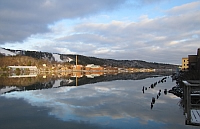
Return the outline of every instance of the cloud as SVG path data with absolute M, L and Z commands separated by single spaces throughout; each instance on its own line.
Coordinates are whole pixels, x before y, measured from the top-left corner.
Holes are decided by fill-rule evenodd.
M 176 63 L 177 65 L 177 60 L 179 60 L 184 56 L 185 50 L 195 53 L 197 48 L 199 47 L 200 25 L 200 10 L 196 8 L 190 9 L 192 8 L 185 8 L 185 11 L 189 10 L 193 13 L 184 13 L 180 15 L 179 14 L 175 15 L 176 9 L 175 11 L 173 7 L 171 10 L 168 10 L 169 14 L 163 17 L 159 17 L 154 19 L 150 19 L 147 15 L 141 16 L 140 21 L 138 22 L 133 22 L 113 21 L 109 23 L 86 23 L 75 25 L 73 28 L 72 35 L 68 35 L 63 37 L 59 39 L 63 42 L 69 42 L 72 44 L 75 42 L 80 42 L 83 44 L 93 44 L 93 51 L 86 52 L 87 55 L 93 55 L 99 57 L 107 58 L 124 59 L 140 59 L 150 61 L 167 62 Z M 187 5 L 183 5 L 181 6 L 175 8 L 181 9 Z M 188 5 L 194 5 L 193 3 Z M 174 15 L 169 15 L 172 13 Z
M 137 8 L 139 8 L 154 4 L 159 4 L 159 3 L 167 1 L 168 0 L 131 0 L 133 1 L 129 0 L 126 5 L 128 6 L 126 7 L 134 8 L 132 7 Z
M 168 14 L 173 15 L 177 15 L 181 14 L 190 13 L 194 12 L 196 10 L 197 12 L 200 8 L 200 2 L 198 1 L 194 2 L 192 2 L 187 4 L 181 5 L 183 6 L 178 6 L 174 7 L 171 9 L 166 11 Z
M 1 16 L 0 25 L 0 44 L 19 42 L 21 42 L 28 37 L 34 34 L 49 32 L 48 31 L 47 25 L 63 19 L 70 19 L 83 18 L 102 12 L 108 11 L 112 11 L 120 8 L 123 4 L 128 4 L 132 7 L 139 4 L 141 6 L 158 2 L 161 0 L 153 0 L 149 1 L 143 0 L 137 0 L 130 4 L 131 2 L 127 0 L 81 0 L 83 1 L 77 0 L 70 1 L 68 0 L 36 0 L 32 1 L 22 0 L 18 1 L 6 0 L 0 0 L 0 18 Z
M 63 0 L 35 0 L 30 2 L 30 1 L 25 0 L 15 1 L 9 0 L 3 1 L 5 0 L 0 0 L 0 18 L 1 16 L 0 25 L 0 40 L 1 38 L 0 43 L 20 41 L 24 40 L 24 39 L 33 34 L 48 32 L 47 25 L 62 19 L 68 19 L 81 18 L 85 16 L 89 16 L 96 13 L 103 11 L 113 10 L 114 9 L 125 2 L 127 0 L 100 0 L 102 1 L 96 0 L 86 0 L 82 1 L 78 0 L 69 1 Z
M 162 1 L 156 0 L 149 1 L 143 0 L 129 1 L 122 0 L 115 2 L 111 0 L 109 1 L 90 1 L 88 0 L 78 4 L 77 4 L 76 0 L 72 2 L 44 1 L 37 2 L 33 1 L 33 6 L 28 5 L 24 8 L 19 7 L 21 6 L 27 5 L 18 3 L 16 5 L 9 1 L 1 2 L 0 14 L 4 19 L 0 20 L 0 25 L 4 29 L 0 29 L 0 35 L 2 43 L 4 42 L 23 40 L 24 45 L 29 44 L 36 50 L 51 52 L 56 52 L 66 54 L 76 53 L 88 56 L 93 56 L 103 58 L 126 59 L 136 59 L 154 62 L 172 63 L 179 64 L 181 63 L 181 58 L 190 54 L 196 54 L 196 50 L 199 46 L 200 31 L 200 2 L 193 2 L 179 6 L 174 7 L 165 11 L 163 16 L 152 18 L 146 14 L 140 16 L 137 22 L 129 20 L 125 21 L 113 20 L 109 22 L 94 22 L 88 17 L 99 12 L 108 11 L 116 9 L 125 3 L 123 7 L 129 4 L 136 4 L 138 3 L 142 6 L 149 4 L 158 3 Z M 82 18 L 85 20 L 69 21 L 65 19 L 75 19 L 77 18 Z M 21 12 L 24 15 L 13 15 Z M 6 17 L 11 20 L 5 21 Z M 6 3 L 11 6 L 7 8 Z M 59 18 L 64 20 L 58 22 Z M 2 13 L 3 10 L 8 12 L 6 13 Z M 105 15 L 100 13 L 100 17 Z M 91 8 L 87 3 L 90 2 Z M 75 6 L 80 9 L 75 9 Z M 71 11 L 73 13 L 66 13 Z
M 140 3 L 142 5 L 146 5 L 154 3 L 158 3 L 162 1 L 160 0 L 137 0 L 139 4 Z M 165 1 L 166 0 L 164 0 L 164 1 Z

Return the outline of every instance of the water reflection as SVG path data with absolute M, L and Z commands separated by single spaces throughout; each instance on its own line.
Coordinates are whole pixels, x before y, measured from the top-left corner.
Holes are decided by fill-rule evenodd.
M 30 76 L 18 75 L 18 77 L 14 76 L 4 77 L 0 77 L 0 91 L 1 95 L 3 93 L 15 91 L 30 90 L 44 89 L 61 87 L 68 86 L 78 86 L 100 82 L 110 81 L 115 80 L 133 80 L 146 79 L 144 78 L 159 76 L 164 75 L 168 75 L 172 74 L 169 72 L 157 73 L 159 72 L 141 73 L 118 73 L 120 74 L 114 73 L 82 73 L 77 72 L 73 73 L 70 73 L 61 75 L 49 74 L 42 75 L 38 75 L 34 77 Z
M 8 98 L 12 98 L 23 99 L 30 104 L 37 107 L 49 109 L 48 113 L 50 117 L 55 117 L 60 120 L 68 122 L 71 121 L 83 121 L 89 124 L 95 124 L 103 128 L 127 128 L 125 129 L 137 128 L 188 128 L 183 124 L 184 120 L 184 116 L 182 115 L 182 111 L 177 104 L 180 99 L 171 94 L 164 95 L 164 90 L 170 88 L 174 86 L 174 82 L 171 81 L 171 78 L 166 77 L 166 82 L 155 84 L 157 85 L 151 88 L 151 83 L 157 82 L 164 77 L 153 77 L 147 78 L 146 74 L 136 74 L 127 75 L 123 76 L 122 74 L 116 75 L 108 75 L 105 77 L 104 75 L 96 77 L 92 80 L 86 77 L 79 78 L 79 87 L 75 86 L 76 78 L 59 78 L 58 80 L 52 79 L 45 83 L 43 82 L 39 82 L 26 87 L 22 87 L 26 89 L 24 90 L 18 87 L 21 92 L 16 91 L 10 92 L 5 92 L 1 96 Z M 155 97 L 155 102 L 152 109 L 151 109 L 150 105 L 152 101 L 152 97 Z M 105 79 L 103 83 L 99 81 Z M 160 93 L 158 100 L 156 97 Z M 142 92 L 141 89 L 145 89 Z

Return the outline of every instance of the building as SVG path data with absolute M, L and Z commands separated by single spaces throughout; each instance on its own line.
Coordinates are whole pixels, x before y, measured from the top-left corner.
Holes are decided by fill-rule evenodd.
M 189 62 L 188 57 L 184 57 L 183 59 L 182 57 L 182 63 L 181 70 L 188 70 L 189 66 Z
M 189 70 L 197 70 L 197 55 L 188 55 L 189 65 Z
M 73 71 L 82 71 L 83 70 L 83 66 L 81 65 L 74 65 L 73 67 Z
M 189 66 L 188 64 L 189 67 L 189 70 L 192 71 L 197 70 L 195 71 L 200 71 L 200 48 L 198 48 L 197 53 L 197 55 L 188 55 Z
M 88 71 L 100 71 L 104 70 L 104 68 L 98 65 L 91 64 L 87 64 L 89 65 L 85 66 L 85 70 Z
M 37 67 L 35 66 L 8 66 L 9 69 L 16 70 L 17 69 L 24 70 L 37 71 Z
M 197 70 L 200 71 L 200 48 L 198 48 L 197 53 Z

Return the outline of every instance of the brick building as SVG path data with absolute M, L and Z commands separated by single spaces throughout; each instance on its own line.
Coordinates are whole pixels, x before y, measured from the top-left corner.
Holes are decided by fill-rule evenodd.
M 195 70 L 200 71 L 200 48 L 198 48 L 197 53 L 197 55 L 188 55 L 189 66 L 189 70 L 191 71 Z

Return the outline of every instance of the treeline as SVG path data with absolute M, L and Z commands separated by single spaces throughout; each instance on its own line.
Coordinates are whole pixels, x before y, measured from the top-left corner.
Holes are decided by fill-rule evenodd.
M 5 68 L 3 67 L 12 66 L 35 66 L 40 67 L 44 64 L 50 65 L 51 64 L 48 60 L 40 59 L 36 59 L 31 57 L 25 56 L 0 56 L 0 67 Z
M 99 65 L 104 66 L 104 65 L 108 66 L 124 68 L 142 68 L 159 69 L 175 69 L 179 66 L 176 65 L 170 64 L 157 63 L 153 62 L 148 62 L 140 60 L 122 60 L 106 59 L 98 58 L 94 57 L 90 57 L 81 55 L 78 55 L 78 64 L 84 65 L 91 64 Z M 67 56 L 73 59 L 74 60 L 76 59 L 76 55 L 72 55 L 68 54 L 65 56 Z
M 50 61 L 54 61 L 55 60 L 52 54 L 52 53 L 47 52 L 35 51 L 29 51 L 19 50 L 5 49 L 12 52 L 17 53 L 17 55 L 26 56 L 32 57 L 36 59 L 46 59 Z

